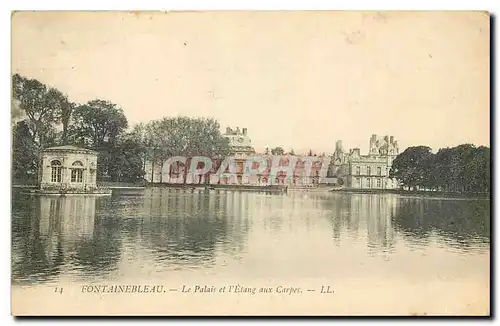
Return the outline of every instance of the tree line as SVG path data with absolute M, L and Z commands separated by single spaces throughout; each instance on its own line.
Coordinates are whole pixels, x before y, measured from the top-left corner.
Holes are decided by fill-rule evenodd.
M 13 133 L 12 144 L 12 177 L 15 182 L 32 182 L 36 181 L 40 155 L 45 148 L 64 145 L 72 145 L 92 149 L 98 152 L 98 164 L 97 177 L 99 181 L 120 181 L 131 182 L 145 179 L 145 162 L 149 161 L 155 164 L 163 164 L 166 158 L 173 156 L 187 156 L 202 155 L 206 156 L 225 155 L 229 149 L 229 144 L 220 132 L 220 126 L 217 120 L 210 118 L 168 117 L 135 125 L 131 129 L 122 108 L 112 102 L 101 99 L 95 99 L 83 104 L 72 103 L 65 94 L 55 88 L 47 86 L 37 80 L 14 74 L 12 78 L 12 129 Z
M 426 146 L 420 146 L 410 147 L 396 157 L 392 164 L 390 176 L 395 178 L 400 182 L 403 187 L 413 190 L 427 190 L 451 192 L 474 193 L 490 193 L 490 188 L 491 172 L 490 165 L 491 161 L 490 154 L 490 148 L 483 146 L 477 147 L 471 144 L 464 144 L 450 148 L 441 148 L 435 155 L 430 148 Z
M 98 181 L 120 181 L 131 182 L 145 179 L 145 161 L 152 162 L 152 172 L 158 167 L 162 168 L 166 159 L 175 156 L 208 156 L 220 163 L 229 152 L 228 140 L 221 134 L 219 122 L 212 118 L 167 117 L 135 125 L 131 129 L 122 108 L 112 102 L 101 99 L 95 99 L 83 104 L 72 103 L 62 92 L 39 81 L 14 74 L 12 78 L 12 176 L 15 182 L 36 181 L 40 155 L 45 148 L 69 144 L 95 150 L 99 153 L 97 175 Z M 392 165 L 391 176 L 399 180 L 402 186 L 411 189 L 462 192 L 490 193 L 490 149 L 483 146 L 476 147 L 470 144 L 464 144 L 451 148 L 442 148 L 435 155 L 428 146 L 410 147 L 397 156 Z M 272 155 L 283 155 L 285 151 L 279 146 L 270 150 Z M 189 169 L 183 168 L 184 174 Z M 292 148 L 290 154 L 295 154 Z M 310 149 L 309 156 L 313 155 Z M 186 166 L 190 164 L 188 159 Z

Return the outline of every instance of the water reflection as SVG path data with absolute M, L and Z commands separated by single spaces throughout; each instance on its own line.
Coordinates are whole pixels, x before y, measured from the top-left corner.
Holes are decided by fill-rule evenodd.
M 370 253 L 389 253 L 393 251 L 396 242 L 396 238 L 392 224 L 392 216 L 395 212 L 397 207 L 397 200 L 395 196 L 391 196 L 371 194 L 332 194 L 332 195 L 322 195 L 322 206 L 332 212 L 329 220 L 332 226 L 333 238 L 336 245 L 340 245 L 342 237 L 345 235 L 350 241 L 366 241 L 367 251 Z
M 139 279 L 174 270 L 201 270 L 209 268 L 218 272 L 232 260 L 249 270 L 267 270 L 267 266 L 252 266 L 257 261 L 272 261 L 271 251 L 282 250 L 278 253 L 288 258 L 281 263 L 290 263 L 286 270 L 293 270 L 295 265 L 308 260 L 311 250 L 363 255 L 357 259 L 362 262 L 366 255 L 380 261 L 390 259 L 397 250 L 400 256 L 415 248 L 444 248 L 453 254 L 489 249 L 490 233 L 490 201 L 428 199 L 376 194 L 307 193 L 297 192 L 284 195 L 244 192 L 164 189 L 150 188 L 135 194 L 114 193 L 111 198 L 87 197 L 35 197 L 14 193 L 12 205 L 12 282 L 37 283 L 51 281 L 63 277 L 79 280 L 111 279 L 132 275 Z M 309 250 L 300 251 L 297 246 L 303 246 Z M 326 274 L 329 264 L 324 264 Z
M 402 233 L 407 241 L 419 245 L 430 241 L 436 237 L 440 237 L 447 245 L 460 250 L 465 251 L 486 245 L 489 246 L 490 240 L 490 201 L 486 200 L 463 200 L 429 199 L 409 198 L 401 197 L 398 201 L 397 209 L 393 216 L 395 225 L 395 229 Z
M 85 273 L 90 273 L 96 270 L 103 271 L 113 265 L 119 257 L 118 252 L 119 243 L 118 238 L 109 234 L 105 225 L 101 225 L 95 215 L 96 211 L 96 198 L 84 196 L 55 197 L 51 196 L 43 197 L 25 197 L 14 201 L 13 210 L 12 232 L 13 238 L 13 256 L 12 275 L 14 280 L 30 280 L 35 282 L 49 280 L 62 272 L 64 265 L 68 264 L 73 265 L 73 270 L 81 270 Z
M 319 195 L 312 197 L 321 202 L 323 207 L 331 213 L 330 221 L 332 226 L 334 243 L 340 245 L 344 232 L 351 242 L 361 238 L 366 240 L 367 251 L 373 253 L 390 253 L 394 251 L 398 237 L 402 236 L 405 241 L 416 247 L 425 247 L 437 242 L 441 246 L 445 245 L 463 251 L 489 247 L 490 237 L 490 202 L 486 200 L 457 200 L 426 198 L 413 198 L 395 195 L 363 194 L 335 194 L 331 195 Z
M 188 191 L 169 189 L 148 189 L 145 194 L 142 214 L 140 219 L 141 227 L 140 235 L 143 245 L 154 251 L 154 259 L 163 262 L 167 266 L 172 264 L 196 267 L 202 265 L 206 267 L 214 264 L 217 250 L 222 250 L 231 255 L 237 255 L 243 248 L 246 235 L 250 227 L 250 220 L 243 215 L 248 208 L 248 193 L 232 192 L 215 193 L 202 190 Z
M 248 193 L 192 191 L 153 188 L 145 190 L 143 194 L 134 196 L 124 196 L 116 195 L 111 198 L 81 197 L 31 197 L 18 194 L 13 196 L 13 281 L 41 282 L 53 279 L 62 273 L 82 278 L 111 277 L 109 273 L 130 264 L 141 264 L 155 272 L 168 269 L 209 267 L 215 265 L 217 252 L 239 260 L 245 247 L 246 236 L 251 226 L 251 215 L 244 214 L 249 210 Z

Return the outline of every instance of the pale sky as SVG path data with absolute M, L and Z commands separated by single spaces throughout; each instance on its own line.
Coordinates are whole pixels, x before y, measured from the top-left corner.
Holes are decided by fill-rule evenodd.
M 73 102 L 82 103 L 98 98 L 112 101 L 123 108 L 130 124 L 168 116 L 212 116 L 219 120 L 224 131 L 226 126 L 246 127 L 256 149 L 281 145 L 286 149 L 332 152 L 337 139 L 342 139 L 345 148 L 360 147 L 365 154 L 371 134 L 396 136 L 402 151 L 406 146 L 427 145 L 434 149 L 466 143 L 489 146 L 489 16 L 481 12 L 415 13 L 405 12 L 203 12 L 153 13 L 97 12 L 16 13 L 12 20 L 12 72 L 35 78 L 66 93 Z

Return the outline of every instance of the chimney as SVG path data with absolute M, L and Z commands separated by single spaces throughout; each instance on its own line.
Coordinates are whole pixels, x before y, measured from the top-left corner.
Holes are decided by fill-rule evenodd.
M 394 142 L 394 136 L 390 136 L 390 143 L 393 144 Z
M 337 140 L 336 143 L 336 151 L 342 151 L 342 140 Z
M 228 127 L 226 127 L 226 134 L 230 134 L 231 133 L 231 129 L 228 125 Z
M 247 128 L 242 128 L 242 131 L 243 135 L 247 135 Z

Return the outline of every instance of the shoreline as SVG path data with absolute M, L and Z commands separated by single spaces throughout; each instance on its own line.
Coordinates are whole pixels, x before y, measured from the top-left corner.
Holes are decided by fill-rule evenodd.
M 329 192 L 336 193 L 353 193 L 364 194 L 362 193 L 371 194 L 389 194 L 406 195 L 406 196 L 410 195 L 422 197 L 439 197 L 452 198 L 463 199 L 461 198 L 470 199 L 486 199 L 491 200 L 491 194 L 467 193 L 448 192 L 436 191 L 415 191 L 396 189 L 361 189 L 343 188 L 338 189 L 330 189 Z
M 435 191 L 415 191 L 396 189 L 376 189 L 332 188 L 324 185 L 317 187 L 294 187 L 283 185 L 271 185 L 267 186 L 226 184 L 189 184 L 167 183 L 161 183 L 147 184 L 143 186 L 137 185 L 129 185 L 118 182 L 116 183 L 106 183 L 105 187 L 112 190 L 140 190 L 150 188 L 171 188 L 184 190 L 195 189 L 222 190 L 254 191 L 263 192 L 276 192 L 280 193 L 293 192 L 317 192 L 340 193 L 365 194 L 393 194 L 407 196 L 415 196 L 424 198 L 428 197 L 432 198 L 439 197 L 454 199 L 476 199 L 491 200 L 491 194 L 475 193 L 463 193 Z M 37 187 L 33 185 L 12 184 L 11 189 L 34 189 Z
M 284 185 L 274 185 L 264 186 L 252 185 L 230 184 L 189 184 L 167 183 L 155 183 L 146 185 L 145 188 L 163 188 L 186 189 L 186 190 L 193 189 L 221 190 L 230 190 L 247 191 L 270 192 L 276 192 L 281 193 L 286 192 L 288 187 Z

